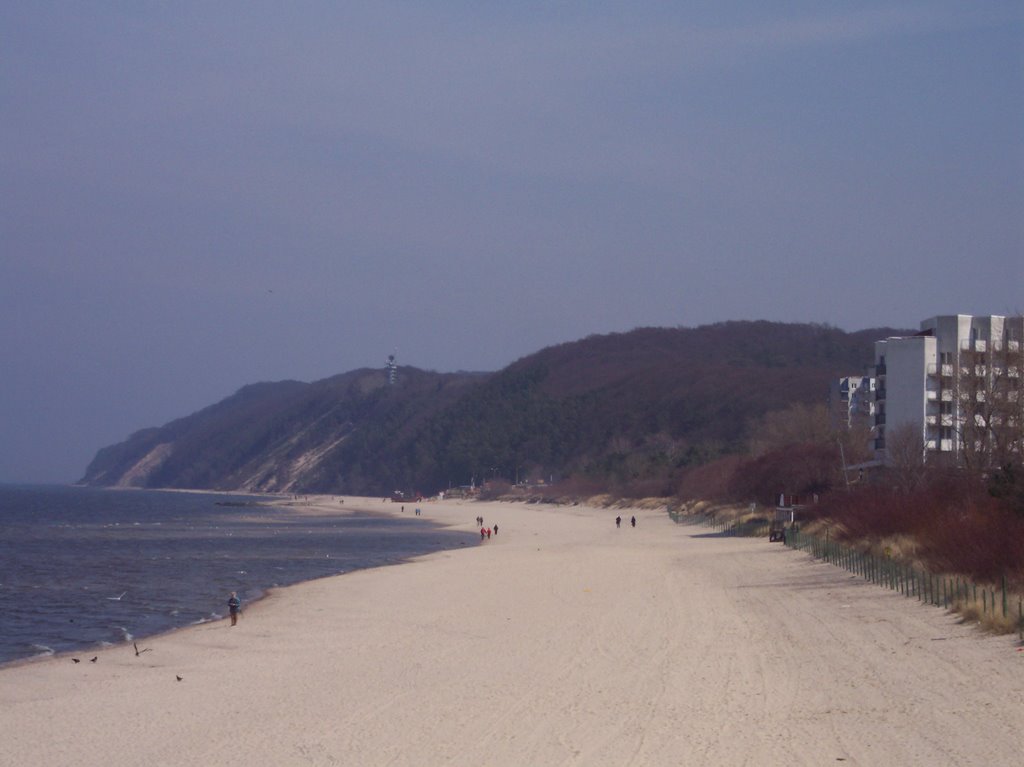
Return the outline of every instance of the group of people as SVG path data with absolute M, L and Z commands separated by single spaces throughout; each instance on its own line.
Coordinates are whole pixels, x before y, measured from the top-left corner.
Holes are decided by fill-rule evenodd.
M 615 523 L 617 528 L 621 527 L 622 517 L 618 515 L 615 519 Z M 636 527 L 636 517 L 632 516 L 630 520 L 631 527 Z
M 484 521 L 482 516 L 478 516 L 476 519 L 476 523 L 481 526 L 480 530 L 481 540 L 490 539 L 492 532 L 492 528 L 484 527 Z M 493 534 L 497 536 L 498 530 L 498 526 L 496 523 L 493 527 Z

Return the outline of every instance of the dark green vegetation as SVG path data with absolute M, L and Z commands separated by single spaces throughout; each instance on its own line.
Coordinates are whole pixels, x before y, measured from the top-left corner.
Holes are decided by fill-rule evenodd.
M 82 480 L 85 484 L 385 495 L 397 489 L 425 493 L 487 480 L 562 479 L 626 495 L 668 495 L 677 492 L 694 468 L 723 457 L 744 455 L 768 415 L 824 405 L 832 378 L 860 374 L 871 363 L 873 341 L 906 331 L 879 329 L 848 333 L 827 326 L 760 322 L 731 322 L 689 329 L 648 328 L 589 338 L 544 349 L 495 373 L 437 373 L 401 367 L 397 385 L 388 387 L 384 370 L 359 370 L 311 383 L 290 381 L 249 385 L 224 401 L 162 427 L 141 430 L 124 442 L 99 451 Z

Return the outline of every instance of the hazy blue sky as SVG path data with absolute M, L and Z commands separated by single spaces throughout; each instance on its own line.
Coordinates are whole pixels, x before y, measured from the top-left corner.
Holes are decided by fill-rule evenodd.
M 910 328 L 935 313 L 1019 313 L 1024 307 L 1024 10 L 1020 2 L 523 2 L 48 2 L 7 0 L 0 13 L 0 481 L 74 481 L 99 447 L 211 404 L 250 382 L 291 378 L 308 381 L 383 362 L 396 349 L 400 363 L 436 370 L 493 370 L 550 344 L 641 326 L 693 326 L 735 318 L 822 322 L 853 330 L 884 325 Z

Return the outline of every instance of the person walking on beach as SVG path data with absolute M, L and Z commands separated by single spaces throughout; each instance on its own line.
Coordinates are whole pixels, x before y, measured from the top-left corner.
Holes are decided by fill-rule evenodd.
M 486 536 L 486 529 L 482 527 L 481 528 L 480 532 L 481 536 L 481 540 L 484 540 Z
M 496 523 L 493 528 L 494 535 L 496 536 L 498 533 L 498 526 Z
M 231 621 L 231 626 L 235 626 L 237 623 L 238 616 L 240 612 L 240 600 L 237 596 L 237 593 L 233 591 L 227 603 L 228 604 Z
M 621 516 L 617 516 L 615 519 L 615 524 L 618 529 L 621 525 Z
M 491 536 L 491 530 L 492 529 L 488 528 L 486 530 L 487 539 L 489 540 Z
M 637 517 L 633 516 L 631 518 L 631 526 L 635 528 L 636 526 L 636 518 Z

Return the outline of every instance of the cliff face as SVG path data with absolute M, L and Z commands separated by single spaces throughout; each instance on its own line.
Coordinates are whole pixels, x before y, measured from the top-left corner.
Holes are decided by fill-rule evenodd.
M 402 367 L 396 386 L 389 386 L 384 371 L 362 369 L 311 383 L 291 381 L 250 385 L 221 402 L 159 428 L 143 429 L 122 443 L 100 450 L 81 481 L 91 485 L 382 495 L 397 489 L 430 491 L 489 478 L 586 474 L 597 479 L 671 472 L 744 447 L 751 420 L 798 403 L 823 403 L 833 377 L 862 373 L 871 360 L 874 340 L 907 331 L 880 329 L 849 334 L 829 327 L 758 322 L 735 322 L 690 329 L 650 328 L 590 338 L 545 349 L 493 374 L 465 373 L 441 374 Z
M 99 450 L 80 483 L 99 486 L 154 487 L 285 492 L 341 489 L 345 476 L 323 471 L 324 464 L 338 466 L 337 455 L 354 433 L 372 432 L 401 412 L 410 426 L 448 403 L 464 386 L 474 384 L 482 376 L 469 373 L 444 375 L 403 368 L 399 386 L 389 387 L 384 372 L 363 369 L 312 383 L 290 381 L 249 385 L 221 402 L 159 428 L 143 429 L 122 443 Z

